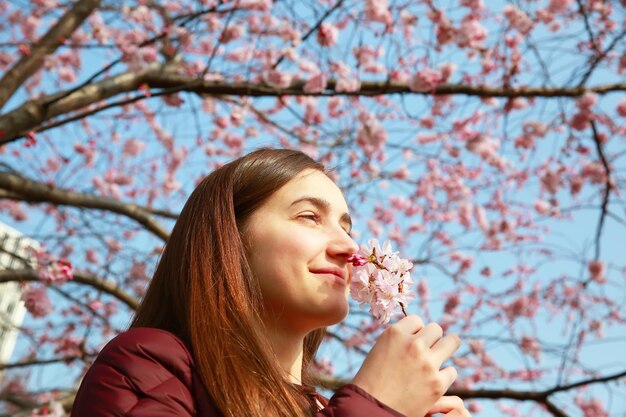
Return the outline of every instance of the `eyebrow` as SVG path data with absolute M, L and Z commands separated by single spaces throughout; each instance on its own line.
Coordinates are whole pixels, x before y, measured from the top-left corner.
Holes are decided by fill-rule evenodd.
M 329 201 L 322 198 L 309 196 L 305 196 L 297 199 L 291 203 L 290 207 L 302 202 L 308 202 L 318 207 L 318 208 L 322 208 L 327 211 L 330 211 L 331 205 Z M 350 215 L 347 213 L 343 213 L 340 218 L 340 221 L 346 223 L 349 227 L 349 232 L 352 228 L 352 221 Z

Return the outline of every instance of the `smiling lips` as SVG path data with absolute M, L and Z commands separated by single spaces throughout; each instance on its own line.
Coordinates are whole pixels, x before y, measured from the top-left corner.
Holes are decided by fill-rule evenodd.
M 346 281 L 346 273 L 343 269 L 336 267 L 326 267 L 328 268 L 311 269 L 310 272 L 314 274 L 324 275 L 328 275 L 332 276 L 336 280 L 345 283 Z

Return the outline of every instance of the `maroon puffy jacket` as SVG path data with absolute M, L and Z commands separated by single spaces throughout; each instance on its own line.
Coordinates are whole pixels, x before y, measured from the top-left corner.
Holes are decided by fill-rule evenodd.
M 71 417 L 196 417 L 221 417 L 195 370 L 194 362 L 188 349 L 177 337 L 167 331 L 151 328 L 135 328 L 119 335 L 106 345 L 84 377 L 74 402 Z M 357 386 L 349 384 L 337 390 L 329 401 L 310 388 L 302 387 L 314 407 L 319 400 L 324 407 L 314 417 L 404 417 L 403 415 L 383 404 Z

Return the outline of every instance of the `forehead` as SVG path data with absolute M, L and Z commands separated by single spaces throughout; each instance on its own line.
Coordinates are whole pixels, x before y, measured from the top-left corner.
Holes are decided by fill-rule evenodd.
M 309 169 L 299 174 L 274 193 L 270 198 L 268 203 L 282 206 L 291 205 L 291 203 L 304 197 L 316 197 L 328 201 L 332 209 L 344 212 L 348 211 L 347 205 L 341 191 L 331 179 L 321 171 Z

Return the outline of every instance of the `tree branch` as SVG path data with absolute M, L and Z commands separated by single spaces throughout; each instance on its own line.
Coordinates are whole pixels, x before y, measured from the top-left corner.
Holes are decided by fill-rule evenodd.
M 67 363 L 77 360 L 91 359 L 97 356 L 94 354 L 84 354 L 82 355 L 70 355 L 62 357 L 57 358 L 45 359 L 36 359 L 13 363 L 4 364 L 0 364 L 0 370 L 12 369 L 21 368 L 32 366 L 46 365 L 58 363 L 62 362 Z
M 544 392 L 549 396 L 554 393 L 566 391 L 587 385 L 612 381 L 620 379 L 626 377 L 626 371 L 620 372 L 602 377 L 595 377 L 583 380 L 573 383 L 566 385 L 558 386 Z
M 540 402 L 546 407 L 546 410 L 556 417 L 568 417 L 568 415 L 558 407 L 551 401 L 548 398 Z
M 88 208 L 108 211 L 122 215 L 132 219 L 163 240 L 167 240 L 169 236 L 168 232 L 160 225 L 140 206 L 130 203 L 124 203 L 112 198 L 80 193 L 61 189 L 28 179 L 18 174 L 4 172 L 0 172 L 0 187 L 8 192 L 13 200 L 17 195 L 22 201 L 63 205 L 81 208 Z
M 69 92 L 62 92 L 28 101 L 18 108 L 0 117 L 0 145 L 8 143 L 20 138 L 55 117 L 84 109 L 89 106 L 116 95 L 136 91 L 142 86 L 148 86 L 152 89 L 166 89 L 156 93 L 161 95 L 184 91 L 191 92 L 204 96 L 238 96 L 261 97 L 296 96 L 372 96 L 398 94 L 439 95 L 462 95 L 480 97 L 542 97 L 546 98 L 577 97 L 587 92 L 593 92 L 600 95 L 618 91 L 626 91 L 626 83 L 602 85 L 588 88 L 580 87 L 494 87 L 481 85 L 449 84 L 440 85 L 431 91 L 417 92 L 411 91 L 407 83 L 382 82 L 362 82 L 360 89 L 354 92 L 336 91 L 336 80 L 329 80 L 326 91 L 319 93 L 308 93 L 303 90 L 305 81 L 297 81 L 287 88 L 278 89 L 262 84 L 243 82 L 209 81 L 177 74 L 174 65 L 156 65 L 142 72 L 131 73 L 127 72 L 83 87 Z
M 12 68 L 8 70 L 0 80 L 0 110 L 23 83 L 42 66 L 44 58 L 55 51 L 83 22 L 93 11 L 99 4 L 101 0 L 79 0 L 63 17 L 45 33 L 31 50 L 29 55 L 22 57 Z
M 161 72 L 167 70 L 166 66 L 158 65 L 150 68 L 143 72 L 134 73 L 128 72 L 86 85 L 81 88 L 64 91 L 28 101 L 16 109 L 0 117 L 0 144 L 10 142 L 19 134 L 23 135 L 48 120 L 58 116 L 80 110 L 84 110 L 94 104 L 118 94 L 137 90 L 145 81 L 151 71 Z
M 595 242 L 595 260 L 598 260 L 600 256 L 600 247 L 602 231 L 608 211 L 608 206 L 612 187 L 611 182 L 611 170 L 603 150 L 602 143 L 595 121 L 591 120 L 591 126 L 593 134 L 593 138 L 598 156 L 602 163 L 605 172 L 606 178 L 599 221 L 596 231 Z
M 124 303 L 130 308 L 134 310 L 138 307 L 139 301 L 133 296 L 129 294 L 117 283 L 95 275 L 79 272 L 74 272 L 72 280 L 66 282 L 75 282 L 92 287 L 97 290 L 112 296 Z M 22 269 L 20 270 L 4 270 L 0 271 L 0 283 L 13 282 L 41 282 L 36 270 Z
M 528 391 L 505 389 L 477 389 L 473 390 L 463 389 L 450 389 L 446 395 L 455 395 L 465 399 L 508 399 L 520 401 L 534 401 L 544 403 L 553 394 L 560 392 L 568 391 L 583 386 L 617 380 L 626 377 L 626 371 L 625 371 L 602 377 L 591 378 L 583 380 L 567 385 L 557 386 L 547 390 L 539 391 Z M 351 381 L 331 376 L 318 376 L 319 386 L 326 389 L 335 390 Z

